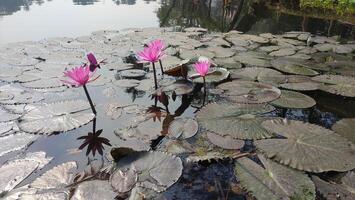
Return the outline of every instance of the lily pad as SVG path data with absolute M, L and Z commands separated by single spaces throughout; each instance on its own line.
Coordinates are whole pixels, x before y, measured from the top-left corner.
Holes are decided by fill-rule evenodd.
M 5 164 L 0 167 L 0 193 L 2 193 L 6 191 L 10 191 L 16 187 L 19 184 L 36 170 L 40 170 L 42 168 L 51 161 L 52 158 L 46 158 L 46 154 L 43 152 L 34 152 L 36 153 L 31 153 L 27 154 L 25 158 L 17 159 L 9 162 Z
M 192 137 L 198 132 L 198 124 L 196 120 L 191 118 L 178 118 L 180 119 L 176 119 L 170 123 L 168 131 L 168 136 L 171 138 L 177 138 L 181 137 L 185 139 Z
M 310 77 L 305 76 L 293 75 L 288 75 L 290 76 L 286 76 L 282 83 L 281 82 L 279 86 L 286 89 L 300 91 L 309 91 L 318 90 L 321 86 L 321 84 L 312 80 Z
M 221 82 L 225 80 L 229 77 L 229 71 L 223 68 L 213 68 L 213 72 L 210 73 L 205 76 L 206 83 L 217 83 Z M 195 83 L 203 83 L 203 78 L 201 77 L 197 77 L 199 78 L 194 78 L 193 81 Z
M 279 107 L 286 108 L 303 109 L 313 107 L 315 104 L 316 106 L 316 101 L 312 98 L 308 96 L 301 93 L 292 91 L 283 90 L 282 89 L 280 98 L 277 99 L 271 102 L 272 105 Z
M 7 122 L 15 120 L 19 118 L 20 116 L 20 115 L 7 112 L 9 111 L 4 110 L 0 107 L 0 122 Z
M 342 180 L 343 184 L 339 184 L 327 182 L 323 180 L 316 176 L 312 176 L 312 179 L 316 186 L 318 191 L 322 197 L 328 200 L 338 199 L 345 200 L 353 200 L 355 197 L 355 188 L 353 184 L 355 181 L 354 176 L 354 172 L 349 172 Z M 348 179 L 352 181 L 352 185 L 349 185 Z
M 0 98 L 0 104 L 23 104 L 39 102 L 39 101 L 43 100 L 43 95 L 37 92 L 29 91 L 24 90 L 13 86 L 11 85 L 3 85 L 5 86 L 1 86 L 0 89 L 1 92 L 5 92 L 12 95 L 14 97 L 10 99 L 5 99 L 1 100 Z
M 293 55 L 297 52 L 292 48 L 283 48 L 281 49 L 272 52 L 268 55 L 278 57 L 289 56 Z
M 206 130 L 211 131 L 221 136 L 230 136 L 236 139 L 257 139 L 270 138 L 273 134 L 262 127 L 261 127 L 260 123 L 267 119 L 266 117 L 260 117 L 257 115 L 270 112 L 274 110 L 275 108 L 269 105 L 257 104 L 246 105 L 240 104 L 219 104 L 213 103 L 209 104 L 200 110 L 197 114 L 197 119 L 200 125 L 206 129 Z
M 133 165 L 128 171 L 126 171 L 116 170 L 110 177 L 110 181 L 111 185 L 115 190 L 115 191 L 119 193 L 124 193 L 122 194 L 129 192 L 135 185 L 138 180 L 138 175 L 136 170 Z
M 237 103 L 258 104 L 272 101 L 276 99 L 281 95 L 281 91 L 277 88 L 267 84 L 260 83 L 248 81 L 234 81 L 226 83 L 225 83 L 218 86 L 219 89 L 223 89 L 224 91 L 224 95 L 230 100 Z
M 119 79 L 121 80 L 116 80 L 112 82 L 119 87 L 126 88 L 133 88 L 138 86 L 141 82 L 141 81 L 133 79 Z
M 212 143 L 215 145 L 224 149 L 240 149 L 244 146 L 244 142 L 243 140 L 239 140 L 235 139 L 228 135 L 224 136 L 221 136 L 212 132 L 207 132 L 207 137 L 211 143 Z
M 179 55 L 180 57 L 181 58 L 185 60 L 191 59 L 193 58 L 202 56 L 211 59 L 216 56 L 215 55 L 215 54 L 207 49 L 198 49 L 194 50 L 182 50 Z
M 225 48 L 218 46 L 214 46 L 216 47 L 212 47 L 206 48 L 210 51 L 214 53 L 216 58 L 226 58 L 231 57 L 236 53 L 230 48 Z
M 33 133 L 46 134 L 50 134 L 54 132 L 63 132 L 71 130 L 81 126 L 91 121 L 95 116 L 93 113 L 87 113 L 79 112 L 86 110 L 90 108 L 89 104 L 85 101 L 81 100 L 72 100 L 70 101 L 66 101 L 54 103 L 46 104 L 38 106 L 26 106 L 26 113 L 21 117 L 21 121 L 19 125 L 20 129 L 26 132 Z
M 319 75 L 321 76 L 314 77 L 311 79 L 318 82 L 325 83 L 324 84 L 320 86 L 320 89 L 327 92 L 338 95 L 349 97 L 355 97 L 355 78 L 338 75 Z
M 146 188 L 152 189 L 158 192 L 164 191 L 172 185 L 178 180 L 182 173 L 183 168 L 181 159 L 175 156 L 165 153 L 157 151 L 152 152 L 142 152 L 136 153 L 128 157 L 122 158 L 117 164 L 118 169 L 126 171 L 133 167 L 135 168 L 138 174 L 138 180 L 137 185 Z
M 60 87 L 64 85 L 62 81 L 58 78 L 50 78 L 52 79 L 44 78 L 46 79 L 42 79 L 30 82 L 24 83 L 22 83 L 22 87 L 23 86 L 27 88 L 41 89 L 48 88 L 53 88 Z
M 278 77 L 282 76 L 282 73 L 278 71 L 272 69 L 259 67 L 249 67 L 245 68 L 234 70 L 231 71 L 231 77 L 234 79 L 238 79 L 252 81 L 257 81 L 261 82 L 266 81 L 269 79 L 271 79 L 274 77 Z
M 98 200 L 96 199 L 105 200 L 110 200 L 114 199 L 117 195 L 113 190 L 108 181 L 100 180 L 93 180 L 91 181 L 87 181 L 80 184 L 79 185 L 75 191 L 74 196 L 70 199 L 77 200 Z
M 131 69 L 129 70 L 125 70 L 120 72 L 120 76 L 126 78 L 135 79 L 139 78 L 143 78 L 146 74 L 147 73 L 143 70 L 135 69 Z
M 280 135 L 285 138 L 261 140 L 255 142 L 256 147 L 267 155 L 267 157 L 296 169 L 312 172 L 339 171 L 347 171 L 355 168 L 355 158 L 354 156 L 355 146 L 350 142 L 336 134 L 332 131 L 316 125 L 298 121 L 282 119 L 277 119 L 273 120 L 269 120 L 262 123 L 262 126 L 269 131 Z
M 320 74 L 316 71 L 307 67 L 305 64 L 301 63 L 300 63 L 298 59 L 285 58 L 281 58 L 279 59 L 278 59 L 271 61 L 272 66 L 276 69 L 286 73 L 299 75 L 312 76 L 313 76 Z
M 236 173 L 242 184 L 248 191 L 252 192 L 253 196 L 260 200 L 279 199 L 306 199 L 310 200 L 315 199 L 315 187 L 313 183 L 306 174 L 277 163 L 263 157 L 264 156 L 259 156 L 259 158 L 262 163 L 264 167 L 260 166 L 255 162 L 250 159 L 244 157 L 239 159 L 235 163 L 236 169 Z
M 334 124 L 332 127 L 332 130 L 344 137 L 348 139 L 354 144 L 355 144 L 355 131 L 354 133 L 355 127 L 355 118 L 344 118 L 346 119 L 342 119 Z
M 245 64 L 249 66 L 262 67 L 270 67 L 271 65 L 271 64 L 268 57 L 263 54 L 261 54 L 254 52 L 242 52 L 233 57 L 235 61 Z
M 183 80 L 178 80 L 173 83 L 163 87 L 163 92 L 175 92 L 176 95 L 182 95 L 191 93 L 193 90 L 193 84 L 191 82 Z
M 24 133 L 18 133 L 16 134 L 10 135 L 2 137 L 0 137 L 0 141 L 2 145 L 0 147 L 0 156 L 2 156 L 10 152 L 21 150 L 29 145 L 38 138 L 38 136 Z

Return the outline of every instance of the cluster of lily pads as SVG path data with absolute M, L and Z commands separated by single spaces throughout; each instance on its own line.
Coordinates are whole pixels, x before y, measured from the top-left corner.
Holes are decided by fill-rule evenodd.
M 333 125 L 332 130 L 307 122 L 283 118 L 275 111 L 291 109 L 311 110 L 318 103 L 312 97 L 302 93 L 306 91 L 321 91 L 351 99 L 355 97 L 354 43 L 340 44 L 333 38 L 312 35 L 305 32 L 289 32 L 282 35 L 263 34 L 251 35 L 233 31 L 226 33 L 210 33 L 200 28 L 187 28 L 179 32 L 171 28 L 155 28 L 118 31 L 104 31 L 77 38 L 60 38 L 6 45 L 0 49 L 0 142 L 0 158 L 7 157 L 0 167 L 0 197 L 7 199 L 149 199 L 164 198 L 164 192 L 180 180 L 184 168 L 191 163 L 225 159 L 233 162 L 236 177 L 245 190 L 258 199 L 316 199 L 316 193 L 326 198 L 354 199 L 355 140 L 353 130 L 354 118 L 341 119 Z M 62 132 L 74 133 L 93 120 L 93 132 L 79 138 L 86 140 L 78 149 L 87 148 L 87 154 L 95 146 L 106 162 L 92 162 L 83 170 L 78 170 L 78 162 L 72 161 L 52 165 L 51 161 L 56 159 L 43 152 L 27 152 L 27 148 L 39 138 Z M 113 132 L 96 131 L 96 117 L 106 119 L 115 126 Z M 334 182 L 324 179 L 324 172 L 339 172 L 341 180 Z M 93 54 L 87 54 L 88 64 L 82 64 L 88 51 L 95 52 L 96 57 L 106 59 L 99 63 Z M 106 152 L 97 146 L 97 140 L 112 147 Z M 155 65 L 158 61 L 161 69 L 160 77 Z M 132 93 L 133 102 L 126 97 Z M 67 79 L 63 82 L 63 70 Z M 152 106 L 148 96 L 154 99 Z M 161 39 L 152 42 L 153 37 Z M 153 63 L 151 66 L 141 61 Z

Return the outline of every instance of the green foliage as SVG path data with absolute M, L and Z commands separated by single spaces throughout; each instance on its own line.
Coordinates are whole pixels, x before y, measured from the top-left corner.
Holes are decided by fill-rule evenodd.
M 338 14 L 344 15 L 347 14 L 355 14 L 355 0 L 340 0 L 336 1 L 332 0 L 300 0 L 300 6 L 303 8 L 316 8 L 320 9 L 333 10 Z

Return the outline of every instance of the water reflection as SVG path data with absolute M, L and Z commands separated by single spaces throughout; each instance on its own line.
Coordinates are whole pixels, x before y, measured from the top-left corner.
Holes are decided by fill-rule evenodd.
M 89 132 L 86 136 L 82 136 L 76 139 L 80 140 L 84 140 L 83 142 L 78 149 L 81 150 L 87 147 L 86 155 L 87 157 L 90 153 L 90 151 L 95 158 L 96 151 L 97 152 L 101 155 L 103 155 L 104 145 L 111 146 L 109 139 L 108 139 L 104 137 L 100 137 L 103 131 L 103 129 L 97 130 L 96 132 L 96 119 L 95 117 L 92 123 L 93 125 L 92 132 Z
M 340 34 L 344 37 L 355 36 L 355 30 L 351 23 L 355 23 L 355 18 L 353 14 L 343 15 L 333 15 L 316 11 L 310 13 L 301 9 L 297 1 L 262 1 L 252 0 L 248 1 L 244 0 L 162 0 L 161 6 L 157 13 L 160 22 L 160 26 L 170 26 L 177 25 L 185 27 L 204 27 L 211 30 L 222 31 L 238 30 L 251 33 L 263 33 L 267 32 L 276 33 L 281 33 L 287 31 L 294 31 L 296 30 L 328 35 Z

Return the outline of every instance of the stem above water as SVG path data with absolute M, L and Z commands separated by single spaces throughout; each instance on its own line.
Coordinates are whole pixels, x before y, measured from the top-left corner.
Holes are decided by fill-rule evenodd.
M 153 61 L 152 63 L 154 75 L 155 91 L 156 90 L 158 89 L 157 79 L 156 74 L 155 64 Z
M 88 92 L 86 85 L 83 85 L 84 90 L 90 105 L 93 113 L 96 115 L 97 113 L 91 98 Z
M 206 105 L 205 104 L 206 96 L 207 92 L 206 87 L 206 83 L 205 76 L 203 76 L 203 80 L 204 94 L 202 106 Z
M 163 61 L 159 60 L 160 65 L 162 74 L 164 74 L 164 72 L 162 62 Z

